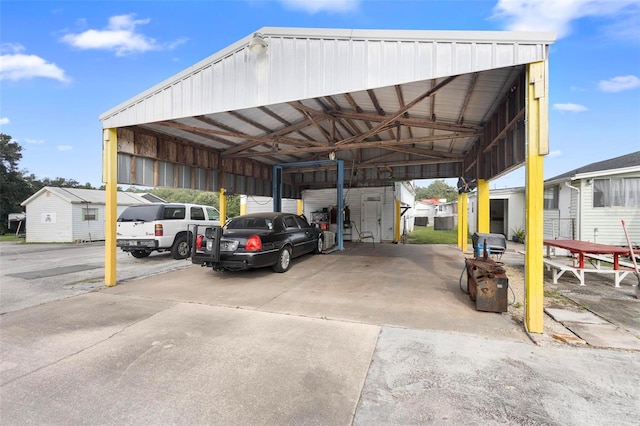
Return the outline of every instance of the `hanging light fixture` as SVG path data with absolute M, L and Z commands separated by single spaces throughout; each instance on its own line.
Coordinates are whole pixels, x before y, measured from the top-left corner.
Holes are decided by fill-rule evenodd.
M 253 36 L 248 45 L 248 49 L 255 54 L 262 54 L 266 53 L 268 46 L 267 42 L 265 41 L 264 37 L 261 33 L 255 32 Z

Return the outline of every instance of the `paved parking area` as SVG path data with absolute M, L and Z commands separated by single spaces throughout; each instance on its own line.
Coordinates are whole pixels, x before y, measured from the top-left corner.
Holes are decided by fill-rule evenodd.
M 220 273 L 193 265 L 140 279 L 125 279 L 117 285 L 9 312 L 0 317 L 0 402 L 3 424 L 321 424 L 325 425 L 416 424 L 637 424 L 640 372 L 638 352 L 583 348 L 535 346 L 509 315 L 478 312 L 457 285 L 465 257 L 453 246 L 356 245 L 340 253 L 297 258 L 288 273 L 276 274 L 267 269 L 242 273 Z
M 14 242 L 0 242 L 0 314 L 15 311 L 40 304 L 78 295 L 104 287 L 104 242 L 73 244 L 18 244 Z M 173 260 L 169 253 L 154 253 L 143 263 L 128 254 L 117 250 L 117 264 L 118 278 L 122 281 L 161 273 L 191 266 L 190 262 Z

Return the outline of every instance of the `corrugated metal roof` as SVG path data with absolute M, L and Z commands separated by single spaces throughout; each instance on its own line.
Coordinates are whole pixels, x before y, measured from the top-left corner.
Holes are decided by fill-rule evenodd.
M 347 92 L 358 92 L 364 90 L 524 64 L 547 59 L 545 46 L 555 41 L 553 33 L 453 31 L 355 30 L 265 27 L 258 30 L 268 44 L 268 53 L 258 56 L 248 49 L 252 34 L 142 93 L 102 114 L 100 118 L 105 129 L 248 108 Z
M 46 192 L 52 193 L 68 202 L 76 204 L 106 204 L 106 192 L 102 190 L 98 190 L 74 188 L 66 188 L 46 186 L 42 188 L 26 200 L 21 203 L 23 207 Z M 151 202 L 138 194 L 129 192 L 117 191 L 117 205 L 133 205 Z

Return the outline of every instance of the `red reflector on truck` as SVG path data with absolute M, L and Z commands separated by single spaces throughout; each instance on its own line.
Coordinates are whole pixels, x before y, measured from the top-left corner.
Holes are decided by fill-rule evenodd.
M 163 236 L 163 228 L 162 224 L 155 224 L 155 236 Z

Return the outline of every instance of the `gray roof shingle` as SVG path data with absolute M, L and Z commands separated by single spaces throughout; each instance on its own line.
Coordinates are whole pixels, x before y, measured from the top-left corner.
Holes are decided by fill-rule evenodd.
M 639 151 L 610 159 L 592 163 L 568 172 L 561 174 L 544 181 L 547 182 L 568 179 L 575 175 L 579 174 L 613 170 L 637 166 L 640 166 L 640 151 Z

